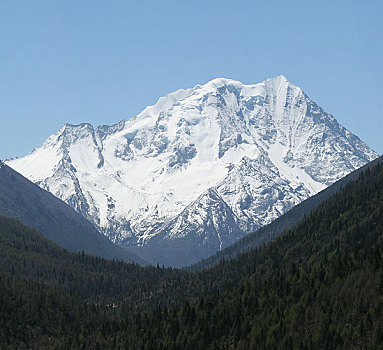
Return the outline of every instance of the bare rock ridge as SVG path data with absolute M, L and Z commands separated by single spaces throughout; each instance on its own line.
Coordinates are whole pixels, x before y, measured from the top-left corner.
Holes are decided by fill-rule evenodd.
M 375 152 L 316 104 L 299 88 L 281 76 L 253 85 L 246 85 L 234 80 L 219 78 L 193 88 L 177 91 L 159 99 L 155 105 L 149 106 L 137 116 L 110 126 L 105 125 L 94 128 L 91 124 L 64 125 L 58 132 L 47 139 L 42 146 L 25 157 L 8 161 L 7 164 L 40 186 L 66 202 L 92 222 L 115 243 L 135 247 L 134 250 L 154 263 L 176 266 L 189 265 L 226 247 L 245 235 L 269 223 L 296 205 L 378 156 Z

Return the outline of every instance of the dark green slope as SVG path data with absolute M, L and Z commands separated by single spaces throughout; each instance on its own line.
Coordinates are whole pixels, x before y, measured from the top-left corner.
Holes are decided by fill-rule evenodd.
M 13 278 L 24 279 L 31 279 L 46 286 L 55 288 L 71 295 L 77 295 L 89 301 L 97 302 L 101 305 L 113 303 L 120 305 L 118 310 L 147 310 L 159 305 L 170 306 L 176 301 L 194 299 L 201 295 L 208 295 L 213 293 L 217 290 L 225 290 L 234 286 L 239 280 L 238 271 L 232 273 L 224 266 L 215 269 L 192 273 L 178 269 L 143 266 L 91 256 L 86 254 L 70 252 L 54 243 L 35 230 L 26 226 L 14 219 L 0 216 L 0 274 L 8 275 Z
M 136 262 L 144 264 L 144 261 L 129 250 L 118 247 L 113 244 L 96 229 L 95 226 L 61 200 L 34 184 L 18 173 L 0 161 L 0 215 L 11 217 L 15 218 L 27 225 L 36 229 L 50 239 L 65 248 L 72 251 L 83 251 L 91 255 L 100 256 L 107 258 L 119 258 L 129 262 Z
M 126 307 L 138 307 L 142 304 L 149 308 L 153 298 L 155 303 L 165 301 L 170 297 L 177 298 L 177 290 L 166 293 L 159 291 L 168 280 L 173 281 L 179 279 L 183 279 L 191 274 L 184 271 L 158 268 L 150 266 L 144 267 L 137 264 L 128 264 L 121 261 L 113 261 L 80 253 L 69 252 L 46 238 L 35 230 L 26 226 L 14 219 L 0 216 L 0 274 L 7 275 L 13 278 L 24 279 L 31 279 L 46 286 L 56 288 L 71 295 L 78 295 L 87 300 L 99 303 L 104 305 L 113 302 L 126 305 Z M 156 297 L 146 298 L 147 293 Z
M 268 244 L 240 255 L 235 259 L 222 262 L 212 268 L 194 273 L 170 269 L 142 268 L 135 265 L 117 264 L 85 255 L 68 253 L 50 246 L 39 252 L 40 243 L 30 244 L 31 231 L 23 226 L 5 218 L 1 236 L 9 238 L 2 242 L 5 261 L 13 262 L 13 270 L 4 262 L 0 282 L 0 342 L 20 348 L 25 347 L 111 349 L 377 349 L 383 349 L 383 165 L 379 164 L 362 172 L 357 180 L 349 184 L 321 204 L 296 225 Z M 121 285 L 103 282 L 107 275 L 130 268 L 135 268 L 131 274 L 131 284 L 144 280 L 138 293 L 129 298 L 135 287 L 124 290 L 129 284 L 128 278 L 122 280 Z M 92 280 L 91 276 L 98 275 L 86 296 L 81 293 L 81 286 L 65 287 L 72 279 L 64 273 L 73 263 L 81 277 L 83 288 Z M 48 256 L 47 263 L 22 261 L 29 251 L 38 256 Z M 32 281 L 19 278 L 32 276 L 28 269 L 34 273 Z M 55 268 L 59 271 L 57 281 L 53 279 Z M 15 233 L 25 230 L 15 241 Z M 56 260 L 59 253 L 69 256 Z M 61 270 L 57 267 L 61 264 L 67 265 Z
M 112 261 L 80 253 L 69 252 L 46 238 L 38 232 L 14 219 L 0 216 L 0 349 L 4 346 L 17 348 L 50 348 L 56 346 L 60 348 L 77 348 L 81 342 L 88 343 L 102 329 L 121 329 L 123 319 L 134 313 L 153 310 L 160 306 L 168 307 L 180 300 L 194 299 L 202 293 L 209 294 L 208 290 L 212 289 L 211 278 L 206 272 L 196 275 L 180 270 L 148 266 L 144 267 L 137 264 L 128 264 L 121 261 Z M 89 348 L 94 348 L 95 344 L 90 344 Z
M 137 264 L 128 264 L 121 261 L 112 261 L 80 253 L 69 252 L 46 238 L 34 229 L 28 227 L 14 219 L 0 216 L 0 274 L 8 275 L 14 278 L 31 279 L 47 286 L 57 288 L 72 295 L 78 295 L 88 300 L 102 304 L 117 303 L 123 309 L 138 309 L 143 310 L 161 305 L 170 307 L 176 301 L 194 299 L 202 295 L 209 295 L 218 290 L 226 290 L 236 285 L 240 278 L 241 273 L 227 265 L 220 265 L 213 269 L 194 273 L 177 269 L 148 266 L 143 267 Z
M 32 280 L 21 280 L 0 274 L 0 349 L 51 349 L 55 348 L 68 349 L 76 349 L 81 347 L 72 344 L 72 335 L 77 339 L 95 334 L 100 329 L 113 323 L 116 318 L 107 308 L 101 308 L 92 303 L 86 302 L 78 296 L 72 296 L 59 290 L 47 287 Z
M 383 156 L 382 156 L 354 171 L 348 175 L 322 191 L 304 201 L 268 225 L 259 229 L 255 232 L 244 237 L 232 245 L 206 259 L 186 268 L 187 270 L 194 271 L 214 266 L 215 265 L 222 260 L 232 259 L 238 255 L 238 254 L 246 252 L 272 240 L 279 236 L 283 232 L 291 228 L 303 218 L 311 211 L 316 208 L 322 203 L 332 196 L 349 183 L 356 180 L 361 172 L 378 164 L 383 162 Z

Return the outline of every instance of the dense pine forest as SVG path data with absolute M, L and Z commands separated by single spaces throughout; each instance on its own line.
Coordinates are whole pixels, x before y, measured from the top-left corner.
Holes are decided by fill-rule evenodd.
M 115 349 L 383 349 L 383 165 L 379 164 L 362 172 L 357 180 L 350 183 L 307 215 L 296 225 L 268 244 L 240 255 L 235 259 L 223 261 L 209 269 L 193 272 L 157 267 L 143 267 L 69 252 L 50 242 L 37 232 L 12 219 L 0 218 L 0 348 Z

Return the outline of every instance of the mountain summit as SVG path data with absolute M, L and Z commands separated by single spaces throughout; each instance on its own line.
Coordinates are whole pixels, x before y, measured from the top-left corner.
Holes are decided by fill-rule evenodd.
M 246 85 L 234 80 L 219 78 L 193 88 L 170 93 L 135 117 L 110 126 L 105 125 L 94 128 L 91 124 L 64 125 L 58 132 L 47 139 L 42 146 L 23 158 L 11 160 L 6 163 L 40 186 L 63 200 L 96 224 L 115 243 L 141 247 L 137 251 L 148 252 L 152 261 L 178 266 L 192 263 L 229 245 L 245 235 L 270 222 L 297 204 L 376 157 L 376 153 L 316 104 L 299 87 L 292 85 L 283 75 L 254 85 Z

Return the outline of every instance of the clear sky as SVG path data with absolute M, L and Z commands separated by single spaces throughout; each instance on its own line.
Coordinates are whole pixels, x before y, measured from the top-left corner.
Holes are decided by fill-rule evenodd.
M 383 78 L 383 1 L 364 0 L 278 1 L 242 1 L 126 0 L 122 1 L 74 0 L 0 0 L 0 159 L 25 155 L 38 146 L 65 123 L 89 122 L 96 126 L 102 124 L 112 124 L 137 114 L 160 97 L 179 88 L 187 88 L 204 83 L 216 77 L 225 77 L 248 83 L 256 83 L 281 74 L 300 87 L 317 103 L 381 155 L 383 151 L 383 100 L 381 89 Z

